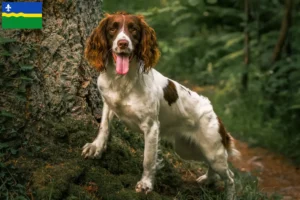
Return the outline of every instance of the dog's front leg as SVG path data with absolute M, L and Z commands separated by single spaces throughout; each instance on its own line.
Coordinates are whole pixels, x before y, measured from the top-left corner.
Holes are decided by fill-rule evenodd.
M 157 160 L 158 143 L 159 131 L 159 122 L 151 119 L 150 120 L 146 120 L 141 126 L 141 128 L 144 133 L 145 142 L 144 151 L 143 172 L 143 174 L 141 180 L 137 183 L 136 188 L 136 192 L 143 192 L 147 193 L 151 191 L 152 191 L 153 187 L 156 170 Z
M 113 113 L 109 108 L 107 104 L 104 102 L 102 114 L 101 122 L 97 137 L 96 138 L 92 143 L 88 143 L 83 147 L 82 156 L 84 156 L 86 158 L 100 158 L 103 152 L 106 150 L 107 142 L 109 135 L 109 123 L 112 119 L 114 114 Z

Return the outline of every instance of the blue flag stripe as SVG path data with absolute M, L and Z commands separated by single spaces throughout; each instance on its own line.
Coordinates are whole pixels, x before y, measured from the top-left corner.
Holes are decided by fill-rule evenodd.
M 13 13 L 11 12 L 18 13 L 22 12 L 25 13 L 42 13 L 42 2 L 3 2 L 2 5 L 2 12 L 9 13 Z M 7 7 L 10 7 L 9 12 L 7 8 Z M 10 6 L 7 6 L 8 5 Z

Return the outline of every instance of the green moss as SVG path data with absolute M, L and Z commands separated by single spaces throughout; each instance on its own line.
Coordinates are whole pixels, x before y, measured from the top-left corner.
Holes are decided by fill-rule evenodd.
M 176 170 L 175 169 L 172 164 L 168 159 L 164 158 L 164 167 L 160 170 L 157 173 L 156 183 L 157 182 L 156 186 L 156 190 L 159 191 L 162 187 L 166 192 L 166 190 L 173 193 L 173 192 L 175 193 L 178 188 L 181 187 L 182 183 L 182 180 L 178 171 Z
M 125 189 L 121 191 L 116 194 L 112 194 L 107 196 L 105 199 L 110 200 L 141 200 L 141 199 L 140 195 L 136 193 L 133 189 L 129 190 L 131 189 Z
M 68 141 L 69 144 L 73 147 L 81 147 L 85 145 L 85 144 L 88 140 L 89 139 L 88 136 L 90 134 L 89 131 L 91 130 L 79 130 L 74 132 L 73 132 L 69 134 Z M 96 132 L 95 135 L 94 137 L 96 137 Z
M 83 168 L 79 166 L 76 162 L 65 162 L 67 163 L 62 163 L 54 165 L 50 164 L 46 164 L 46 165 L 40 168 L 35 172 L 33 173 L 33 177 L 32 182 L 34 190 L 36 193 L 36 198 L 39 199 L 50 199 L 54 200 L 55 199 L 61 199 L 69 188 L 69 184 L 78 178 L 83 172 Z
M 141 193 L 136 193 L 134 189 L 123 189 L 123 190 L 117 193 L 108 195 L 107 197 L 106 197 L 102 199 L 109 200 L 167 200 L 172 199 L 165 196 L 159 194 L 155 192 L 151 192 L 147 194 Z
M 139 196 L 142 198 L 140 199 L 153 200 L 160 200 L 162 199 L 161 195 L 153 191 L 154 192 L 147 193 L 149 194 L 139 193 Z
M 71 183 L 68 191 L 69 196 L 65 199 L 70 200 L 87 200 L 96 199 L 95 195 L 91 194 L 86 190 L 82 187 L 78 185 L 72 184 Z
M 72 146 L 78 147 L 84 145 L 86 141 L 91 140 L 97 135 L 97 131 L 98 127 L 97 128 L 96 123 L 94 127 L 90 122 L 86 121 L 76 120 L 72 117 L 71 116 L 67 117 L 61 118 L 59 120 L 55 119 L 49 119 L 46 123 L 46 125 L 50 135 L 53 137 L 54 142 L 64 143 L 69 144 Z
M 106 197 L 110 195 L 119 192 L 122 188 L 123 190 L 123 186 L 121 182 L 118 178 L 118 177 L 111 174 L 110 173 L 110 172 L 103 168 L 99 168 L 93 167 L 87 171 L 85 178 L 85 183 L 88 184 L 92 183 L 96 185 L 97 185 L 97 194 L 102 197 Z
M 112 174 L 123 174 L 127 173 L 136 174 L 140 174 L 141 172 L 141 168 L 142 160 L 140 156 L 136 153 L 131 152 L 130 150 L 130 146 L 119 138 L 113 136 L 111 140 L 112 141 L 109 141 L 107 150 L 104 154 L 102 160 L 102 166 L 109 170 Z
M 114 122 L 113 120 L 111 127 L 111 134 L 119 138 L 124 142 L 130 145 L 130 147 L 136 150 L 140 150 L 143 149 L 144 146 L 143 135 L 142 133 L 137 133 L 130 131 L 119 121 L 115 120 Z
M 155 180 L 154 191 L 148 194 L 136 193 L 134 188 L 137 182 L 141 177 L 142 173 L 143 153 L 143 135 L 129 131 L 118 121 L 113 121 L 111 129 L 111 137 L 109 138 L 107 150 L 103 155 L 101 159 L 90 159 L 84 160 L 81 156 L 81 147 L 87 142 L 91 142 L 97 134 L 97 126 L 94 127 L 80 121 L 63 119 L 61 122 L 49 123 L 47 130 L 51 133 L 47 139 L 45 134 L 38 139 L 44 139 L 39 141 L 35 138 L 36 143 L 33 155 L 26 157 L 26 164 L 18 161 L 18 167 L 24 167 L 24 173 L 30 169 L 33 173 L 31 181 L 35 199 L 63 199 L 74 200 L 78 199 L 125 200 L 151 200 L 180 199 L 184 200 L 189 199 L 204 199 L 207 197 L 217 199 L 223 199 L 223 192 L 200 187 L 194 180 L 191 182 L 186 182 L 182 180 L 181 175 L 188 173 L 198 174 L 199 169 L 204 166 L 190 162 L 181 160 L 173 151 L 171 148 L 167 148 L 162 145 L 162 155 L 164 159 L 163 163 L 164 167 L 158 171 Z M 254 190 L 255 186 L 251 186 L 245 195 L 243 192 L 240 196 L 245 199 L 259 192 Z M 247 181 L 242 180 L 241 185 Z M 240 181 L 236 181 L 237 185 Z
M 139 177 L 136 175 L 126 174 L 122 174 L 124 175 L 119 175 L 118 177 L 122 184 L 123 184 L 124 188 L 131 188 L 129 189 L 133 190 L 133 187 L 134 189 L 137 182 L 138 182 L 140 177 Z

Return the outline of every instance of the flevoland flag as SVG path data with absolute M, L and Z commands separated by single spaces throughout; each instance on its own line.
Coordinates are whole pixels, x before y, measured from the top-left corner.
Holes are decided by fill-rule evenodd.
M 41 29 L 42 27 L 42 2 L 3 2 L 2 5 L 2 28 L 5 29 Z

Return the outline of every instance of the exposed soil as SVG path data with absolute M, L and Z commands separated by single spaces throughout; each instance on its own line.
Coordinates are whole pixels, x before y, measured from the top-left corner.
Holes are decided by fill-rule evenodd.
M 295 166 L 287 159 L 285 157 L 269 151 L 265 149 L 257 147 L 253 148 L 249 147 L 246 143 L 240 141 L 236 141 L 236 145 L 237 149 L 241 152 L 242 156 L 240 160 L 236 160 L 231 162 L 235 165 L 234 166 L 242 171 L 250 172 L 258 178 L 260 190 L 269 194 L 276 193 L 282 195 L 284 200 L 292 199 L 299 200 L 300 198 L 300 167 Z

